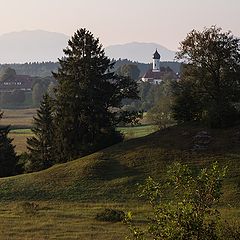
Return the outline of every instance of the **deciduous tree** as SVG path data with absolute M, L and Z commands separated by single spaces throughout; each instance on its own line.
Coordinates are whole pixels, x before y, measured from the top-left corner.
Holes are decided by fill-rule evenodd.
M 138 80 L 140 73 L 140 71 L 137 65 L 133 64 L 125 64 L 121 66 L 117 69 L 116 73 L 119 75 L 124 76 L 125 76 L 129 77 L 134 80 Z
M 200 107 L 195 114 L 196 106 L 197 105 L 187 104 L 190 108 L 192 105 L 194 109 L 186 112 L 186 113 L 193 121 L 196 116 L 201 120 L 206 120 L 214 127 L 223 127 L 232 124 L 237 118 L 239 114 L 236 107 L 236 103 L 240 101 L 240 40 L 233 36 L 231 32 L 222 32 L 221 28 L 214 27 L 204 29 L 202 32 L 194 30 L 192 30 L 182 42 L 180 46 L 180 50 L 177 54 L 178 59 L 184 60 L 187 65 L 181 77 L 181 79 L 177 84 L 181 90 L 176 96 L 176 102 L 174 107 L 176 120 L 184 121 L 190 118 L 184 115 L 179 106 L 184 100 L 189 101 L 192 97 L 194 102 L 199 102 Z M 184 99 L 184 93 L 186 96 L 186 87 L 191 91 L 187 96 L 189 99 Z M 190 111 L 194 114 L 189 114 Z

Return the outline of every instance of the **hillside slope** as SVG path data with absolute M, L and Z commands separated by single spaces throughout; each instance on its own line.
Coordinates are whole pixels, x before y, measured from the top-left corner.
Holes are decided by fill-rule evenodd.
M 223 200 L 229 204 L 239 205 L 240 188 L 240 132 L 238 127 L 224 130 L 210 130 L 197 126 L 176 126 L 152 134 L 141 138 L 129 140 L 113 146 L 96 153 L 68 163 L 56 165 L 49 169 L 36 173 L 28 174 L 0 179 L 0 200 L 41 200 L 54 199 L 74 201 L 103 201 L 108 200 L 115 201 L 127 201 L 135 197 L 136 183 L 143 181 L 149 174 L 155 178 L 164 178 L 166 166 L 175 161 L 179 161 L 193 165 L 200 166 L 204 166 L 212 162 L 217 160 L 224 165 L 228 165 L 229 169 L 227 180 L 225 182 L 224 195 Z M 211 137 L 208 149 L 203 151 L 198 152 L 192 151 L 194 135 L 203 130 L 207 131 Z

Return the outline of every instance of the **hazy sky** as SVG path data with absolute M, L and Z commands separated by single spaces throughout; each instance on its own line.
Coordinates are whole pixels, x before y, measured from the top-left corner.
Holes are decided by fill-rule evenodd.
M 201 30 L 206 26 L 216 25 L 221 27 L 225 30 L 232 30 L 235 36 L 240 36 L 240 0 L 0 0 L 1 13 L 0 18 L 0 34 L 16 31 L 41 29 L 51 31 L 64 33 L 70 36 L 77 29 L 84 26 L 94 33 L 94 35 L 100 37 L 100 41 L 106 46 L 113 44 L 130 42 L 134 41 L 143 42 L 155 42 L 163 45 L 173 50 L 176 50 L 180 41 L 183 40 L 187 33 L 193 28 Z

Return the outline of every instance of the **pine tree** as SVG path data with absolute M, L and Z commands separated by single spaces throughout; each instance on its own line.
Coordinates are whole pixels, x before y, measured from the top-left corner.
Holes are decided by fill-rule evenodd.
M 29 154 L 30 165 L 28 171 L 37 171 L 45 169 L 53 165 L 54 161 L 53 146 L 54 145 L 53 136 L 54 131 L 53 124 L 53 108 L 52 99 L 46 94 L 44 96 L 39 109 L 38 109 L 36 118 L 34 116 L 34 125 L 32 129 L 34 136 L 27 139 L 28 149 L 30 153 Z
M 16 166 L 16 165 L 18 161 L 18 157 L 17 157 L 15 152 L 14 147 L 12 144 L 12 139 L 8 137 L 9 129 L 10 131 L 9 126 L 5 127 L 0 126 L 0 177 L 4 177 L 13 175 L 15 174 Z M 1 111 L 0 114 L 0 118 L 1 120 L 3 114 Z
M 115 129 L 117 123 L 121 121 L 130 122 L 135 119 L 136 115 L 121 110 L 122 99 L 127 98 L 137 99 L 137 83 L 127 77 L 121 77 L 114 74 L 111 70 L 114 64 L 106 56 L 98 38 L 94 38 L 93 34 L 85 29 L 80 29 L 74 35 L 68 43 L 68 47 L 64 51 L 65 57 L 60 60 L 60 67 L 54 76 L 58 81 L 58 86 L 56 90 L 56 117 L 55 122 L 56 126 L 57 156 L 59 162 L 63 162 L 92 152 L 115 143 L 122 139 L 121 135 Z

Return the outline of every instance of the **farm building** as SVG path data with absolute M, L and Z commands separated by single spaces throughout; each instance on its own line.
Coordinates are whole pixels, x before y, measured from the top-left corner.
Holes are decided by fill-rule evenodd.
M 26 75 L 17 75 L 14 70 L 10 69 L 8 69 L 3 72 L 5 73 L 1 75 L 0 80 L 0 92 L 11 92 L 15 90 L 30 91 L 32 90 L 33 80 L 30 76 Z

